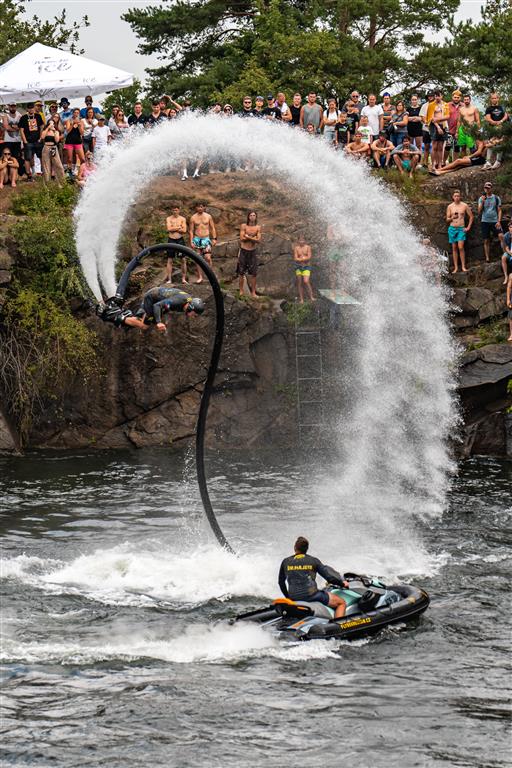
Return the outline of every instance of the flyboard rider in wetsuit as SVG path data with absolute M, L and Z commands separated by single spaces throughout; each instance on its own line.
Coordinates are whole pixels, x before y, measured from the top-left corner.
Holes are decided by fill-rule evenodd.
M 205 308 L 204 300 L 198 298 L 194 298 L 181 289 L 163 286 L 150 289 L 144 296 L 142 304 L 136 313 L 123 307 L 126 290 L 131 272 L 140 262 L 139 255 L 130 262 L 119 283 L 115 296 L 107 300 L 106 305 L 97 305 L 97 314 L 103 321 L 111 323 L 118 327 L 135 327 L 145 331 L 152 325 L 156 325 L 157 331 L 166 332 L 166 326 L 162 319 L 162 315 L 171 312 L 182 312 L 187 315 L 198 315 L 203 313 Z
M 294 547 L 295 554 L 283 560 L 280 568 L 278 580 L 281 591 L 286 598 L 308 602 L 320 602 L 335 609 L 335 618 L 340 618 L 345 615 L 346 607 L 346 602 L 340 597 L 324 590 L 319 590 L 316 583 L 316 573 L 320 574 L 325 580 L 343 587 L 349 586 L 340 574 L 331 567 L 324 564 L 318 559 L 306 554 L 310 543 L 303 537 L 299 537 L 296 541 Z

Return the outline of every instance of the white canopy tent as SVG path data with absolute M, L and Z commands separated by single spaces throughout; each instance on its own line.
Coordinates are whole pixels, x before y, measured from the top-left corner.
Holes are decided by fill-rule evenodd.
M 0 103 L 19 102 L 28 102 L 40 99 L 44 101 L 55 100 L 65 96 L 69 99 L 104 93 L 126 87 L 133 83 L 133 75 L 129 73 L 99 62 L 39 43 L 36 43 L 0 67 Z

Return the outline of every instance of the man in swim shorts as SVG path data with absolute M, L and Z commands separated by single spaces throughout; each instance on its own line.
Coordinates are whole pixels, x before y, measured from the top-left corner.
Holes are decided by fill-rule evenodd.
M 316 581 L 317 573 L 330 583 L 335 583 L 348 588 L 348 582 L 344 581 L 340 574 L 329 566 L 324 565 L 319 559 L 307 554 L 309 543 L 307 539 L 301 536 L 295 542 L 293 555 L 284 559 L 281 564 L 278 579 L 279 586 L 284 596 L 289 599 L 310 602 L 319 602 L 335 609 L 335 618 L 340 618 L 345 615 L 346 607 L 346 602 L 340 597 L 324 590 L 319 590 Z
M 252 298 L 257 298 L 256 289 L 256 285 L 258 266 L 257 246 L 261 239 L 261 228 L 257 221 L 257 211 L 249 211 L 247 215 L 247 221 L 240 226 L 240 245 L 237 266 L 237 272 L 239 279 L 239 295 L 242 296 L 244 292 L 244 281 L 246 278 Z
M 215 245 L 217 241 L 217 235 L 214 221 L 211 215 L 206 212 L 206 207 L 204 203 L 197 203 L 195 207 L 197 212 L 191 217 L 189 230 L 191 247 L 203 257 L 212 268 L 212 245 Z M 197 273 L 196 283 L 199 284 L 203 282 L 203 275 L 202 271 L 198 265 L 196 265 Z
M 404 136 L 402 143 L 397 146 L 391 153 L 392 158 L 402 176 L 406 171 L 412 179 L 415 170 L 421 158 L 421 152 L 415 145 L 411 143 L 409 136 Z
M 312 255 L 311 246 L 306 243 L 304 236 L 301 233 L 295 246 L 293 255 L 296 280 L 300 303 L 304 303 L 304 285 L 305 285 L 311 301 L 315 300 L 313 296 L 312 288 L 310 283 L 311 269 L 311 263 Z
M 475 146 L 475 140 L 470 132 L 474 125 L 480 129 L 480 117 L 478 109 L 471 103 L 471 95 L 465 94 L 463 98 L 463 104 L 459 109 L 457 125 L 457 143 L 460 148 L 461 156 L 465 156 L 469 150 L 471 152 Z
M 447 206 L 446 213 L 446 220 L 448 224 L 448 239 L 452 247 L 453 266 L 452 275 L 459 271 L 459 256 L 461 265 L 462 272 L 467 272 L 466 264 L 465 249 L 464 245 L 467 234 L 471 228 L 474 219 L 472 210 L 467 204 L 461 201 L 461 195 L 460 190 L 454 190 L 452 197 L 453 202 Z M 468 217 L 468 225 L 465 224 L 466 214 Z
M 166 227 L 168 235 L 168 243 L 173 244 L 186 245 L 184 237 L 187 231 L 187 225 L 186 218 L 180 214 L 180 207 L 178 203 L 174 203 L 171 208 L 171 215 L 166 218 Z M 183 256 L 181 262 L 182 283 L 187 284 L 187 258 Z M 168 258 L 167 267 L 166 282 L 172 284 L 172 273 L 173 259 L 172 256 Z

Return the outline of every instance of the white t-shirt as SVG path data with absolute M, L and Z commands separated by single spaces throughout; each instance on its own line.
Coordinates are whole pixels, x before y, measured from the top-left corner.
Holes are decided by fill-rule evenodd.
M 95 144 L 95 148 L 102 148 L 108 145 L 108 138 L 112 135 L 109 127 L 105 125 L 101 126 L 97 124 L 92 131 L 92 135 L 96 140 Z
M 361 116 L 368 116 L 368 126 L 374 136 L 378 135 L 380 128 L 380 117 L 383 113 L 382 105 L 378 104 L 372 107 L 368 105 L 364 106 L 361 112 Z
M 428 108 L 430 103 L 430 102 L 426 101 L 428 102 L 423 103 L 420 109 L 419 115 L 422 119 L 422 130 L 429 132 L 429 125 L 426 121 Z
M 370 125 L 364 126 L 360 125 L 357 130 L 362 134 L 362 142 L 370 145 L 373 140 L 373 133 Z

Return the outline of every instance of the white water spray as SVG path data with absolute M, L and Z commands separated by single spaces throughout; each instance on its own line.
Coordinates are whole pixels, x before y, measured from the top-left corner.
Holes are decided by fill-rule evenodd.
M 420 265 L 421 249 L 417 233 L 406 223 L 404 210 L 396 198 L 365 167 L 333 151 L 325 143 L 289 127 L 260 121 L 186 115 L 113 150 L 85 188 L 76 212 L 77 246 L 83 270 L 93 293 L 101 300 L 101 285 L 108 296 L 115 294 L 116 253 L 122 227 L 131 205 L 152 178 L 181 164 L 184 157 L 200 155 L 214 161 L 225 156 L 256 164 L 265 174 L 273 174 L 289 185 L 323 227 L 336 222 L 351 235 L 345 247 L 346 267 L 361 299 L 358 334 L 356 394 L 340 417 L 339 440 L 343 462 L 337 479 L 320 490 L 323 522 L 330 511 L 334 521 L 352 520 L 359 531 L 366 520 L 372 522 L 375 540 L 400 536 L 404 517 L 412 512 L 437 513 L 442 507 L 449 460 L 445 442 L 455 422 L 451 365 L 454 353 L 446 319 L 447 304 L 442 292 L 426 278 Z

